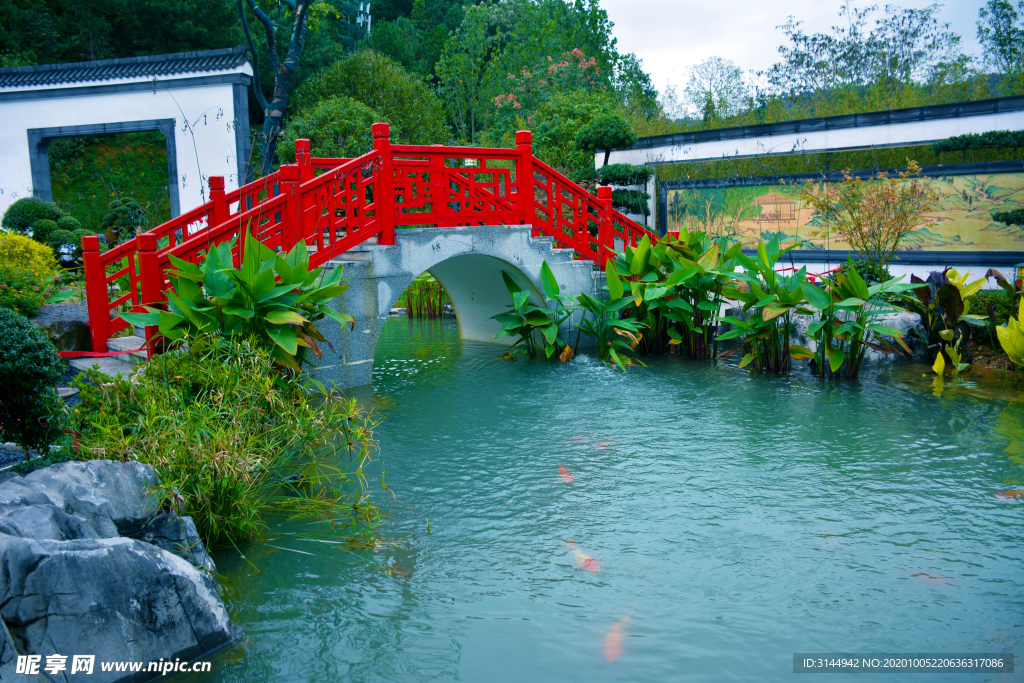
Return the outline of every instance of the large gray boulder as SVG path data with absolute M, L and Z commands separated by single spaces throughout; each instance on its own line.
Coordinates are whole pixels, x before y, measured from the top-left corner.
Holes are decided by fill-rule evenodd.
M 66 302 L 42 306 L 37 315 L 31 319 L 32 323 L 43 330 L 49 339 L 60 351 L 91 350 L 91 339 L 87 306 Z
M 100 672 L 100 661 L 191 660 L 240 638 L 240 630 L 230 622 L 210 572 L 216 569 L 198 537 L 192 519 L 161 510 L 145 489 L 157 481 L 151 467 L 131 462 L 92 461 L 59 464 L 0 482 L 0 615 L 7 632 L 0 631 L 0 678 L 17 681 L 12 653 L 51 655 L 96 654 L 94 674 L 82 677 L 98 681 L 147 680 L 154 675 Z M 70 668 L 52 680 L 63 680 Z

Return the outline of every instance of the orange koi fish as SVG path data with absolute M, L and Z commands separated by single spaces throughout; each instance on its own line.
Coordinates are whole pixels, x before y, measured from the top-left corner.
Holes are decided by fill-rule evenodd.
M 574 480 L 574 478 L 568 471 L 564 466 L 559 466 L 559 472 L 561 477 L 565 483 L 572 483 Z
M 600 565 L 597 559 L 587 555 L 578 549 L 577 544 L 572 541 L 567 541 L 567 544 L 575 556 L 578 564 L 583 568 L 595 573 L 600 572 Z
M 1007 499 L 1024 498 L 1024 491 L 1015 490 L 1017 491 L 1002 491 L 995 494 L 996 497 L 1002 499 Z
M 572 444 L 577 445 L 583 443 L 584 439 L 585 438 L 581 435 L 576 435 L 578 436 L 573 437 L 571 441 Z
M 630 620 L 630 616 L 627 616 L 611 626 L 604 640 L 604 648 L 605 658 L 607 662 L 612 663 L 622 655 L 624 636 L 624 627 Z
M 608 440 L 601 440 L 595 445 L 595 449 L 602 450 L 607 448 L 613 443 Z
M 903 572 L 909 577 L 914 578 L 933 585 L 952 585 L 950 582 L 948 577 L 935 576 L 925 572 L 917 572 L 913 573 Z

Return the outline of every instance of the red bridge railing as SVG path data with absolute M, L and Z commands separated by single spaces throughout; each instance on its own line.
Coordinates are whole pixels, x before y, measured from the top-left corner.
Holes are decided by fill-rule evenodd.
M 373 150 L 354 159 L 312 158 L 308 140 L 296 140 L 296 163 L 281 166 L 279 171 L 227 193 L 221 176 L 209 178 L 210 199 L 206 203 L 101 254 L 98 235 L 82 238 L 86 296 L 94 351 L 105 351 L 108 338 L 129 326 L 119 313 L 166 301 L 171 255 L 196 264 L 211 246 L 248 232 L 272 249 L 289 250 L 302 239 L 309 246 L 311 267 L 318 267 L 358 245 L 374 240 L 380 245 L 395 245 L 395 227 L 445 227 L 506 224 L 531 224 L 534 236 L 550 235 L 560 247 L 574 249 L 578 258 L 592 260 L 603 268 L 612 251 L 627 245 L 636 246 L 648 230 L 611 207 L 611 187 L 601 187 L 597 197 L 533 156 L 530 131 L 517 132 L 515 149 L 497 148 L 391 145 L 388 124 L 373 125 Z M 238 266 L 243 255 L 244 239 L 238 239 L 233 252 Z

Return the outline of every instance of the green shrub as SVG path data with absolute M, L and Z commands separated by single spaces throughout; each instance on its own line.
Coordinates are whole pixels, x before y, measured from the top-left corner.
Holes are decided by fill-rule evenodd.
M 130 198 L 112 200 L 108 205 L 109 212 L 105 216 L 100 226 L 100 230 L 107 233 L 107 239 L 111 244 L 127 240 L 135 236 L 139 228 L 147 226 L 147 215 L 145 210 L 134 200 Z
M 579 130 L 576 136 L 576 144 L 581 149 L 589 151 L 602 148 L 605 152 L 604 163 L 606 167 L 611 149 L 629 147 L 636 143 L 637 137 L 630 124 L 620 114 L 603 114 L 593 118 L 590 122 Z
M 56 221 L 61 215 L 60 209 L 53 203 L 34 197 L 26 197 L 16 201 L 8 208 L 0 222 L 0 227 L 20 233 L 24 233 L 31 228 L 35 227 L 37 221 L 42 220 Z
M 80 222 L 72 216 L 64 215 L 57 219 L 56 224 L 57 228 L 61 230 L 65 230 L 73 233 L 82 230 L 82 226 Z
M 282 138 L 277 150 L 280 163 L 294 163 L 294 140 L 305 138 L 310 140 L 313 155 L 319 157 L 352 158 L 368 152 L 372 147 L 371 125 L 376 122 L 387 122 L 386 118 L 366 105 L 347 96 L 335 96 L 319 102 L 299 115 L 292 118 L 282 132 Z M 400 137 L 401 131 L 398 127 L 392 126 L 392 138 Z
M 29 268 L 22 268 L 0 265 L 0 309 L 10 309 L 28 317 L 35 316 L 50 296 L 52 291 L 59 282 L 53 271 Z
M 16 312 L 0 308 L 0 388 L 0 424 L 4 440 L 15 442 L 25 450 L 27 456 L 30 449 L 46 452 L 53 441 L 62 431 L 62 401 L 57 397 L 55 386 L 64 376 L 65 368 L 55 348 L 44 333 Z
M 231 267 L 233 238 L 210 250 L 200 266 L 170 256 L 175 269 L 168 274 L 173 290 L 167 292 L 170 310 L 164 311 L 147 307 L 147 313 L 125 313 L 121 315 L 127 322 L 140 326 L 159 326 L 161 337 L 173 343 L 200 336 L 214 339 L 251 338 L 264 345 L 274 362 L 299 372 L 308 349 L 320 358 L 322 352 L 317 343 L 326 341 L 314 324 L 326 316 L 341 324 L 351 324 L 352 316 L 340 314 L 328 305 L 329 300 L 345 292 L 349 286 L 341 284 L 343 270 L 340 265 L 323 275 L 323 268 L 310 269 L 305 242 L 301 241 L 287 254 L 277 254 L 247 233 L 242 266 L 239 270 Z
M 601 185 L 618 185 L 623 186 L 646 185 L 654 172 L 650 167 L 620 163 L 604 166 L 596 170 L 595 176 Z
M 59 230 L 57 222 L 50 219 L 39 219 L 34 221 L 31 227 L 31 238 L 40 243 L 48 245 L 53 237 L 54 233 Z
M 271 513 L 320 520 L 333 530 L 341 524 L 371 523 L 376 519 L 375 508 L 367 502 L 362 469 L 373 453 L 372 420 L 351 400 L 280 377 L 266 350 L 252 340 L 235 339 L 223 346 L 193 339 L 189 350 L 160 354 L 131 378 L 109 379 L 94 370 L 75 381 L 82 399 L 73 416 L 83 458 L 134 460 L 152 465 L 162 478 L 157 491 L 165 505 L 193 518 L 204 544 L 212 549 L 260 540 L 266 529 L 266 519 Z
M 971 312 L 985 317 L 986 326 L 982 327 L 971 327 L 967 330 L 972 341 L 989 345 L 995 350 L 999 350 L 998 338 L 996 334 L 996 328 L 1007 323 L 1010 318 L 1014 317 L 1011 295 L 1002 289 L 987 289 L 976 292 L 970 299 Z
M 412 144 L 445 144 L 452 135 L 445 124 L 445 114 L 440 101 L 434 93 L 420 78 L 405 71 L 402 66 L 390 58 L 371 50 L 361 50 L 343 58 L 312 76 L 295 93 L 292 103 L 293 111 L 300 116 L 304 116 L 328 100 L 339 96 L 353 99 L 366 106 L 378 116 L 377 121 L 392 122 L 392 141 Z M 330 156 L 318 152 L 315 145 L 312 152 L 319 156 Z
M 617 209 L 629 213 L 647 216 L 650 214 L 649 203 L 650 195 L 646 192 L 635 190 L 621 190 L 615 189 L 612 194 L 613 206 Z
M 57 268 L 57 263 L 53 252 L 50 248 L 22 235 L 0 233 L 0 267 L 4 266 L 54 272 Z

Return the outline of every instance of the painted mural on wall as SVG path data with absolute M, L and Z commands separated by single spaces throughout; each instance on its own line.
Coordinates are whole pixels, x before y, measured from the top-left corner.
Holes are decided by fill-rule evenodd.
M 849 245 L 835 235 L 824 235 L 814 210 L 802 203 L 803 185 L 775 184 L 744 187 L 698 189 L 694 188 L 668 189 L 667 194 L 667 230 L 676 231 L 681 228 L 706 230 L 712 235 L 754 246 L 759 239 L 768 240 L 777 235 L 784 246 L 796 245 L 798 249 L 848 249 Z M 936 176 L 927 179 L 940 198 L 935 210 L 925 214 L 920 224 L 901 244 L 901 251 L 1024 251 L 1024 228 L 999 223 L 990 218 L 993 212 L 1014 210 L 1024 207 L 1024 173 Z

